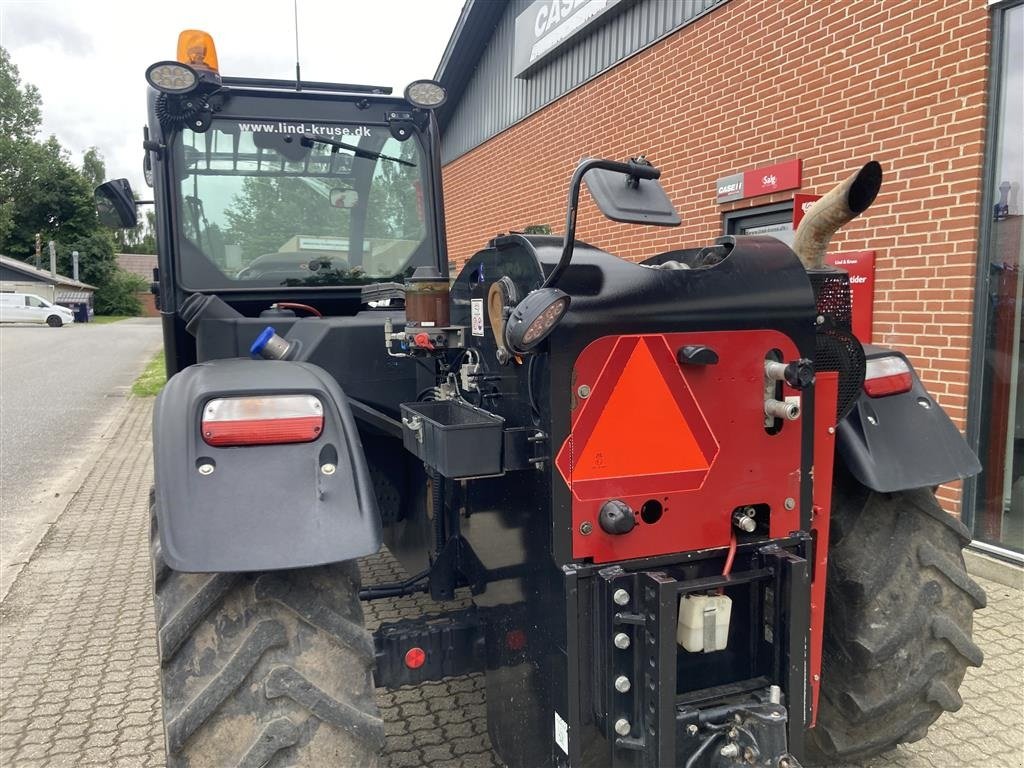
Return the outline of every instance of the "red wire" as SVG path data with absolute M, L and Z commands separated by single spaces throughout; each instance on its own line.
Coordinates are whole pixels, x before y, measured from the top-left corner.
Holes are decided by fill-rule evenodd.
M 315 308 L 306 304 L 289 302 L 277 302 L 276 305 L 279 308 L 297 309 L 306 311 L 317 317 L 323 318 L 323 316 L 321 312 Z
M 731 572 L 737 548 L 737 538 L 735 528 L 731 532 L 729 548 L 725 564 L 723 570 L 723 576 L 728 576 Z

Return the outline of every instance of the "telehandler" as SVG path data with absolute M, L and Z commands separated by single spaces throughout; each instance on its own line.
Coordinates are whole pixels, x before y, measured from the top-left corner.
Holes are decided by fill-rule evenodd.
M 416 81 L 398 98 L 386 87 L 222 77 L 209 34 L 182 32 L 177 58 L 150 66 L 144 165 L 156 205 L 159 303 L 169 380 L 155 404 L 152 558 L 167 757 L 170 766 L 374 766 L 386 735 L 374 691 L 475 672 L 486 675 L 488 731 L 500 761 L 516 768 L 596 766 L 772 767 L 847 763 L 920 739 L 943 712 L 958 710 L 964 670 L 983 661 L 970 629 L 986 595 L 964 570 L 965 528 L 937 505 L 934 487 L 979 472 L 978 461 L 903 354 L 853 337 L 848 274 L 821 264 L 831 234 L 875 200 L 883 170 L 870 161 L 810 209 L 791 248 L 770 236 L 731 236 L 631 263 L 574 238 L 583 184 L 604 215 L 623 224 L 675 226 L 681 222 L 649 159 L 583 159 L 569 180 L 564 235 L 501 234 L 449 277 L 435 109 L 446 97 L 438 82 Z M 473 606 L 363 629 L 361 602 L 424 592 L 443 603 L 459 591 Z M 98 188 L 100 216 L 120 227 L 136 224 L 136 202 L 123 178 Z M 386 546 L 411 576 L 402 582 L 361 588 L 358 561 Z

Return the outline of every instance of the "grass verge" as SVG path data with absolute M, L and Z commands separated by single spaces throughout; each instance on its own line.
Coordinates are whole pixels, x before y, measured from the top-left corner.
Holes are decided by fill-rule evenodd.
M 94 315 L 90 321 L 91 323 L 108 324 L 127 319 L 132 316 L 124 315 Z
M 134 395 L 140 397 L 154 397 L 159 393 L 166 381 L 166 375 L 164 355 L 162 349 L 150 362 L 134 383 L 131 390 Z

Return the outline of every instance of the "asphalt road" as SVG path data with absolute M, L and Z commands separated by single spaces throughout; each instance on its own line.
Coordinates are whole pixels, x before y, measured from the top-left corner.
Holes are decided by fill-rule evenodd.
M 161 331 L 158 319 L 136 318 L 109 324 L 78 324 L 57 329 L 44 326 L 0 325 L 0 599 L 6 594 L 12 580 L 47 529 L 64 508 L 78 485 L 79 472 L 94 460 L 115 417 L 124 406 L 124 396 L 139 373 L 161 345 Z

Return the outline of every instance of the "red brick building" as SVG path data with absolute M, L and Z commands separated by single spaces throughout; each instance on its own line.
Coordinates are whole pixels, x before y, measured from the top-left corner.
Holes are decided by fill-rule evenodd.
M 981 540 L 1017 550 L 1024 549 L 1024 406 L 1020 327 L 1020 186 L 1024 172 L 1020 94 L 1024 5 L 1013 2 L 926 0 L 884 2 L 819 0 L 608 0 L 602 3 L 544 0 L 505 2 L 468 1 L 438 71 L 451 96 L 440 114 L 445 155 L 444 174 L 449 252 L 456 263 L 468 258 L 496 233 L 542 224 L 562 232 L 568 179 L 583 155 L 622 159 L 642 153 L 663 171 L 662 182 L 684 221 L 673 229 L 619 225 L 602 217 L 589 199 L 581 207 L 577 237 L 633 261 L 672 248 L 702 245 L 727 232 L 760 231 L 790 236 L 794 193 L 822 194 L 869 158 L 882 163 L 886 182 L 873 208 L 838 234 L 833 250 L 876 252 L 873 342 L 906 351 L 929 389 L 966 433 L 986 466 L 980 480 L 939 491 L 947 509 L 961 512 Z M 801 170 L 796 187 L 719 204 L 716 182 L 732 174 L 799 159 Z M 1006 212 L 993 216 L 1002 183 L 1010 183 Z

